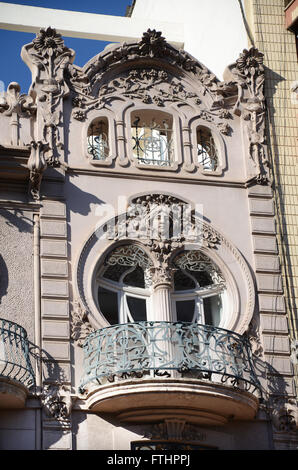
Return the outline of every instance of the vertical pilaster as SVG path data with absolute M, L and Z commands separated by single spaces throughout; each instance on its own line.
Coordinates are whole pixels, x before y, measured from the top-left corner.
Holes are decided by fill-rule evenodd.
M 43 449 L 71 449 L 72 445 L 71 432 L 71 423 L 65 403 L 65 397 L 70 395 L 71 380 L 70 351 L 69 294 L 67 232 L 66 207 L 64 200 L 45 199 L 42 204 L 41 214 L 40 239 L 41 300 L 41 337 L 43 357 L 43 403 L 44 407 L 43 414 Z
M 291 358 L 288 322 L 286 312 L 277 242 L 275 214 L 271 187 L 266 185 L 257 185 L 248 189 L 249 195 L 249 206 L 251 221 L 257 288 L 257 294 L 259 313 L 259 323 L 263 353 L 263 358 L 266 368 L 268 404 L 271 413 L 274 430 L 278 430 L 279 426 L 283 427 L 282 420 L 291 418 L 286 405 L 295 395 L 295 388 Z

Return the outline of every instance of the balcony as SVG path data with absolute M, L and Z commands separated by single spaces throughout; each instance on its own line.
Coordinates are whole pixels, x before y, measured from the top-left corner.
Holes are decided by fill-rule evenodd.
M 35 380 L 29 354 L 29 344 L 26 331 L 22 327 L 17 324 L 0 318 L 0 408 L 23 408 L 29 391 L 29 388 L 35 384 Z
M 247 339 L 233 332 L 210 326 L 193 323 L 175 322 L 139 322 L 112 326 L 98 330 L 88 336 L 84 345 L 84 375 L 81 382 L 80 391 L 85 398 L 88 409 L 98 413 L 112 415 L 121 422 L 141 423 L 148 422 L 156 422 L 172 418 L 180 418 L 194 424 L 207 425 L 223 425 L 230 420 L 250 420 L 254 418 L 258 408 L 260 388 L 253 366 L 250 347 Z

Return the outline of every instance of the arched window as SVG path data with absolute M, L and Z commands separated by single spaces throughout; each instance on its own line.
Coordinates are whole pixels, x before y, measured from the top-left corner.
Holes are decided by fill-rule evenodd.
M 143 249 L 138 245 L 131 244 L 116 247 L 108 254 L 103 264 L 98 268 L 95 279 L 94 297 L 99 310 L 110 324 L 118 324 L 132 322 L 149 321 L 153 319 L 158 320 L 158 312 L 152 312 L 155 307 L 153 302 L 154 290 L 152 275 L 153 264 Z M 219 326 L 223 315 L 225 300 L 226 284 L 218 267 L 206 256 L 199 251 L 187 251 L 178 254 L 172 263 L 173 271 L 173 285 L 170 293 L 172 301 L 171 321 L 191 322 Z
M 156 165 L 164 167 L 170 166 L 173 160 L 173 119 L 171 115 L 164 112 L 152 110 L 142 110 L 132 112 L 131 117 L 132 152 L 138 163 L 145 165 Z
M 103 265 L 98 270 L 96 277 L 94 296 L 100 310 L 110 324 L 114 324 L 131 322 L 146 321 L 149 308 L 151 279 L 150 271 L 151 262 L 143 249 L 136 245 L 122 245 L 117 247 L 107 256 Z
M 197 139 L 197 153 L 198 163 L 202 166 L 203 170 L 208 171 L 216 171 L 219 165 L 219 160 L 218 149 L 214 139 L 211 131 L 206 127 L 202 126 L 198 126 L 196 131 Z
M 87 140 L 87 151 L 90 156 L 91 160 L 105 160 L 109 155 L 108 123 L 108 119 L 105 117 L 98 117 L 92 121 L 88 129 Z
M 175 321 L 194 322 L 216 326 L 220 324 L 223 314 L 226 287 L 224 279 L 218 267 L 206 256 L 198 251 L 183 251 L 174 259 L 173 263 L 175 267 L 173 300 Z

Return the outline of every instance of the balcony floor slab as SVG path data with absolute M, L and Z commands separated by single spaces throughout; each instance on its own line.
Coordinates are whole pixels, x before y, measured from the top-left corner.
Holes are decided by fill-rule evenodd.
M 0 376 L 0 409 L 13 409 L 24 408 L 25 404 L 28 393 L 27 388 L 19 382 L 6 378 Z
M 174 378 L 168 379 L 141 379 L 125 380 L 97 386 L 90 387 L 85 396 L 87 408 L 96 413 L 110 414 L 116 417 L 119 421 L 132 423 L 157 422 L 171 418 L 181 418 L 190 423 L 204 425 L 223 425 L 231 420 L 252 420 L 255 416 L 258 409 L 258 397 L 251 393 L 236 387 L 192 379 L 178 379 Z

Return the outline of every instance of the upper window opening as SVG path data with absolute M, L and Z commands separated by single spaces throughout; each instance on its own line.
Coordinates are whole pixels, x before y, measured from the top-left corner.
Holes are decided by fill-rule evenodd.
M 218 167 L 218 151 L 213 136 L 211 132 L 208 128 L 201 126 L 197 127 L 197 147 L 198 163 L 202 166 L 204 170 L 211 171 L 215 171 Z
M 104 117 L 100 117 L 92 121 L 88 129 L 87 144 L 87 150 L 93 160 L 105 160 L 109 155 L 108 127 L 108 119 Z
M 157 111 L 149 110 L 147 111 L 137 111 L 133 112 L 131 117 L 132 145 L 133 155 L 140 164 L 164 166 L 170 166 L 173 159 L 173 120 L 171 114 Z

